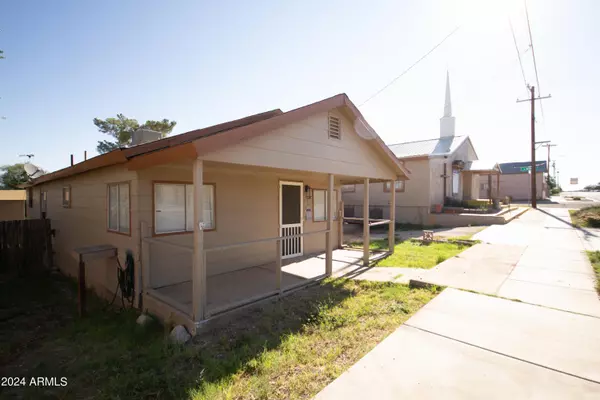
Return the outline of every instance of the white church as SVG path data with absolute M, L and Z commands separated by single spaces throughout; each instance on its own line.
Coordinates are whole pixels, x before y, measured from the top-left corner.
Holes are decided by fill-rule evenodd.
M 478 184 L 470 171 L 473 161 L 479 159 L 468 135 L 456 135 L 455 118 L 452 114 L 452 110 L 449 75 L 447 73 L 444 112 L 440 120 L 440 136 L 430 139 L 387 145 L 410 171 L 410 180 L 396 182 L 396 221 L 402 223 L 427 224 L 431 221 L 430 214 L 441 208 L 445 201 L 459 200 L 477 198 L 479 194 Z M 370 187 L 371 218 L 384 217 L 389 216 L 389 187 L 382 183 L 372 183 Z M 362 206 L 362 185 L 348 185 L 342 188 L 342 195 L 346 215 L 359 213 Z

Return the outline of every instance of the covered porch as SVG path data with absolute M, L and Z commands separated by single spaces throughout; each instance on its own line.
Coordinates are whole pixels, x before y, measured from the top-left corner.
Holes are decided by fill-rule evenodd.
M 204 320 L 273 296 L 281 296 L 330 276 L 338 276 L 367 266 L 387 253 L 368 249 L 368 238 L 362 250 L 343 250 L 343 203 L 338 195 L 342 185 L 360 181 L 369 187 L 369 181 L 382 182 L 380 178 L 359 178 L 351 176 L 237 165 L 196 159 L 192 162 L 181 162 L 140 171 L 139 187 L 148 191 L 147 212 L 141 215 L 142 274 L 144 299 L 149 311 L 156 313 L 163 319 L 174 318 L 194 332 Z M 167 212 L 163 202 L 165 185 L 172 185 L 173 198 L 178 187 L 184 192 L 192 190 L 189 212 L 194 216 L 189 231 L 164 233 L 161 226 Z M 369 237 L 370 226 L 388 224 L 391 248 L 394 243 L 393 215 L 389 220 L 368 221 L 363 226 L 365 237 Z M 367 192 L 364 207 L 369 207 Z M 164 180 L 166 176 L 178 178 L 174 180 Z M 390 202 L 395 202 L 395 197 L 390 194 Z
M 208 317 L 218 315 L 230 310 L 270 297 L 285 294 L 324 278 L 328 276 L 324 272 L 324 265 L 327 257 L 325 253 L 312 256 L 307 256 L 292 260 L 284 260 L 281 269 L 281 290 L 273 290 L 277 282 L 276 263 L 266 264 L 211 276 L 207 278 L 207 294 L 206 313 Z M 186 314 L 191 315 L 193 311 L 192 303 L 193 299 L 193 285 L 191 281 L 179 283 L 154 289 L 154 294 Z M 332 256 L 332 276 L 341 276 L 359 271 L 364 268 L 362 251 L 341 249 L 335 249 Z M 387 254 L 383 252 L 373 252 L 369 255 L 370 263 Z
M 487 199 L 491 204 L 494 199 L 499 199 L 500 187 L 500 176 L 501 172 L 497 163 L 488 163 L 479 160 L 471 163 L 468 169 L 463 170 L 463 176 L 464 182 L 463 191 L 463 198 L 466 200 L 472 200 Z

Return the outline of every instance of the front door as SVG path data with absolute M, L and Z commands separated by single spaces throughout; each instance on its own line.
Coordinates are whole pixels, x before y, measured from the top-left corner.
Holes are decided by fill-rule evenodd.
M 280 200 L 280 216 L 279 220 L 280 226 L 280 236 L 284 237 L 303 233 L 302 218 L 302 204 L 303 182 L 280 182 L 279 198 Z M 282 239 L 282 258 L 285 259 L 303 255 L 303 237 L 295 237 L 293 238 Z

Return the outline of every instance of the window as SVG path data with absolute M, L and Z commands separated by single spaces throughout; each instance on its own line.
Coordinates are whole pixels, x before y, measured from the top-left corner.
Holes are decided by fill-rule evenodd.
M 27 188 L 27 196 L 28 206 L 29 208 L 33 208 L 33 189 L 34 188 L 31 187 Z
M 327 190 L 323 189 L 313 189 L 313 222 L 321 222 L 326 221 L 328 217 L 327 208 Z M 333 192 L 333 212 L 334 210 L 333 219 L 336 220 L 337 218 L 338 202 L 338 195 L 336 189 Z
M 405 181 L 401 180 L 397 180 L 399 181 L 395 181 L 395 192 L 404 192 L 405 188 Z M 385 182 L 384 185 L 384 192 L 390 192 L 390 182 Z
M 328 120 L 328 128 L 329 138 L 336 139 L 338 140 L 341 139 L 341 122 L 339 118 L 335 116 L 331 115 L 329 115 Z
M 108 185 L 108 230 L 114 232 L 126 234 L 130 234 L 130 188 L 129 183 L 116 183 Z
M 64 186 L 62 190 L 62 206 L 66 208 L 70 208 L 71 206 L 71 187 L 69 186 Z
M 460 179 L 460 172 L 456 170 L 453 171 L 452 182 L 452 191 L 453 195 L 457 195 L 459 193 Z
M 154 230 L 155 234 L 162 234 L 188 232 L 193 232 L 194 228 L 194 187 L 192 184 L 160 183 L 154 183 L 154 204 L 155 226 Z M 203 185 L 204 207 L 203 222 L 204 226 L 204 230 L 215 230 L 215 225 L 214 211 L 215 207 L 215 187 L 212 183 Z
M 346 193 L 355 192 L 355 186 L 354 184 L 351 184 L 347 185 L 342 185 L 341 189 L 342 193 Z

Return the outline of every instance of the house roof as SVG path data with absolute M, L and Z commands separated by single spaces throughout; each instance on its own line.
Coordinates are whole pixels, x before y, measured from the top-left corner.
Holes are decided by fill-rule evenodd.
M 428 156 L 428 157 L 449 155 L 455 152 L 465 141 L 469 140 L 469 136 L 463 135 L 465 136 L 457 136 L 443 137 L 432 139 L 407 142 L 389 145 L 390 148 L 398 158 L 410 158 Z
M 470 171 L 475 171 L 473 172 L 482 171 L 499 171 L 499 168 L 498 163 L 489 161 L 487 160 L 474 160 L 476 161 L 472 161 L 468 169 Z
M 0 190 L 0 201 L 25 201 L 26 199 L 26 191 L 24 190 Z
M 345 106 L 355 118 L 354 128 L 361 137 L 368 140 L 385 159 L 392 165 L 399 175 L 407 178 L 408 172 L 401 162 L 395 157 L 393 152 L 388 148 L 366 121 L 358 109 L 350 100 L 346 94 L 340 94 L 287 112 L 277 109 L 239 119 L 173 136 L 147 143 L 127 148 L 120 148 L 74 165 L 42 176 L 33 180 L 32 185 L 67 177 L 95 169 L 122 163 L 129 163 L 131 169 L 142 168 L 148 165 L 167 162 L 184 157 L 195 158 L 267 132 L 284 125 L 298 121 L 317 113 Z
M 516 162 L 500 163 L 499 167 L 502 174 L 511 174 L 528 173 L 527 168 L 531 166 L 531 161 L 526 161 L 524 162 Z M 547 167 L 547 161 L 540 161 L 536 163 L 536 172 L 548 172 Z

